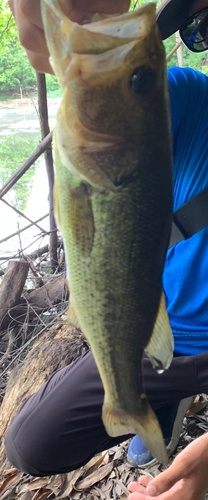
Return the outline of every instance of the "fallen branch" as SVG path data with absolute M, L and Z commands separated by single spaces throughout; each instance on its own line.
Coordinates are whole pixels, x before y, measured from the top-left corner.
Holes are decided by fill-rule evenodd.
M 0 329 L 4 322 L 6 316 L 9 309 L 13 308 L 20 300 L 20 298 L 27 276 L 29 268 L 29 264 L 23 260 L 19 261 L 14 261 L 10 260 L 8 264 L 5 274 L 0 287 L 0 302 L 1 306 L 0 313 Z
M 13 308 L 12 306 L 8 307 L 6 312 L 4 308 L 4 316 L 2 316 L 3 320 L 0 327 L 0 332 L 3 332 L 9 325 L 10 329 L 18 324 L 21 326 L 27 317 L 27 321 L 29 321 L 42 312 L 63 301 L 63 300 L 67 300 L 69 295 L 67 281 L 66 283 L 65 273 L 56 277 L 42 287 L 35 290 L 25 292 L 19 301 Z M 10 287 L 13 285 L 10 281 Z M 4 276 L 3 281 L 6 280 Z

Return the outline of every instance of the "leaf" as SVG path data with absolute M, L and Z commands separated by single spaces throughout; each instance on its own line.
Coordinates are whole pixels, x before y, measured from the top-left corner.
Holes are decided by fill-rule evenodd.
M 44 492 L 42 488 L 38 490 L 33 496 L 31 500 L 43 500 L 51 495 L 52 492 L 49 490 Z
M 122 458 L 124 453 L 124 448 L 123 450 L 120 446 L 119 448 L 116 452 L 114 456 L 114 460 L 117 460 Z
M 9 469 L 7 469 L 3 471 L 3 477 L 7 478 L 8 477 L 14 476 L 15 474 L 19 473 L 19 470 L 15 469 L 17 468 L 12 467 Z
M 127 497 L 129 496 L 129 492 L 125 486 L 122 482 L 121 480 L 117 480 L 116 483 L 116 492 L 117 490 L 117 484 L 122 492 L 124 492 L 125 495 L 123 496 Z M 122 494 L 121 493 L 121 492 L 119 494 L 120 498 Z
M 38 490 L 44 487 L 51 489 L 50 488 L 50 479 L 48 478 L 39 478 L 32 480 L 28 485 L 27 489 L 29 490 L 27 491 L 33 491 Z
M 23 495 L 19 498 L 18 496 L 19 500 L 32 500 L 32 492 L 27 491 L 23 493 Z
M 104 460 L 104 459 L 108 453 L 107 451 L 101 455 L 94 457 L 86 464 L 85 468 L 87 472 L 86 471 L 85 477 L 89 476 L 95 470 L 99 467 Z
M 77 483 L 76 488 L 77 491 L 81 491 L 87 489 L 88 489 L 94 484 L 100 481 L 110 474 L 114 466 L 114 462 L 113 461 L 108 464 L 101 467 L 95 471 L 93 473 Z
M 70 494 L 75 487 L 75 485 L 76 483 L 83 471 L 82 467 L 81 469 L 76 470 L 71 472 L 66 475 L 67 476 L 64 483 L 62 488 L 58 495 L 63 498 L 64 498 L 70 495 Z
M 14 486 L 11 486 L 5 491 L 4 492 L 1 496 L 1 500 L 13 500 L 15 498 L 16 486 L 12 485 Z
M 12 475 L 5 478 L 7 479 L 4 479 L 0 486 L 0 492 L 1 494 L 5 491 L 11 486 L 13 485 L 17 485 L 21 478 L 22 478 L 23 474 L 22 472 L 18 472 L 16 468 L 15 471 L 15 475 Z

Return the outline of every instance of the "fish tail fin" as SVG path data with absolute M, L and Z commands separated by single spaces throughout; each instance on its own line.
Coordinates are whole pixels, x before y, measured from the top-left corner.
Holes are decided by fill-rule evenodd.
M 153 366 L 157 371 L 159 373 L 163 373 L 164 369 L 168 369 L 172 361 L 174 345 L 172 332 L 166 307 L 165 297 L 162 291 L 160 302 L 156 319 L 152 335 L 148 344 L 145 348 L 145 352 L 146 352 Z
M 133 417 L 129 415 L 122 410 L 114 410 L 114 408 L 110 407 L 105 398 L 103 407 L 102 416 L 103 422 L 107 433 L 112 437 L 117 437 L 122 435 L 137 434 L 143 442 L 154 458 L 157 458 L 160 463 L 167 464 L 168 458 L 167 452 L 165 447 L 163 435 L 158 421 L 154 412 L 149 404 L 146 396 L 143 393 L 140 398 L 140 407 L 138 412 L 138 416 Z

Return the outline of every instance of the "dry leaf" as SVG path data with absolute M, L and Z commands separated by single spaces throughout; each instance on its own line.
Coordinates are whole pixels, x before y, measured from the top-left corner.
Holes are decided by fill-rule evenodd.
M 82 473 L 83 469 L 81 467 L 80 469 L 73 471 L 67 474 L 66 476 L 65 482 L 60 492 L 59 493 L 59 497 L 60 495 L 63 499 L 64 498 L 70 495 L 70 494 L 74 488 L 77 481 Z
M 94 487 L 92 490 L 90 490 L 92 494 L 94 494 L 98 496 L 98 499 L 105 500 L 106 500 L 106 496 L 104 492 L 99 488 L 95 486 Z
M 104 460 L 105 456 L 109 453 L 107 452 L 105 452 L 105 453 L 98 457 L 95 457 L 88 462 L 89 463 L 85 465 L 88 465 L 86 475 L 85 473 L 85 477 L 89 476 L 94 470 L 98 469 L 101 464 Z M 98 459 L 95 461 L 93 460 L 96 458 Z M 90 464 L 91 462 L 91 466 Z
M 81 498 L 81 494 L 83 493 L 73 490 L 70 496 L 70 500 L 72 499 L 75 500 L 79 500 Z
M 7 469 L 3 471 L 3 477 L 8 478 L 6 477 L 10 477 L 20 472 L 19 470 L 14 467 L 9 468 L 11 469 Z
M 16 486 L 10 486 L 1 496 L 1 500 L 13 500 L 15 498 Z
M 114 460 L 116 460 L 121 459 L 121 458 L 124 454 L 124 449 L 120 447 L 119 448 L 116 452 L 114 456 Z
M 104 478 L 109 475 L 113 468 L 114 464 L 114 462 L 113 461 L 108 464 L 101 467 L 94 471 L 93 473 L 77 483 L 76 488 L 77 491 L 81 491 L 87 489 L 88 489 L 94 484 L 100 481 Z
M 46 478 L 45 477 L 41 478 L 38 478 L 31 481 L 29 485 L 28 483 L 28 491 L 33 491 L 38 490 L 45 487 L 50 489 L 50 478 Z
M 22 477 L 23 473 L 16 470 L 18 469 L 15 469 L 15 474 L 13 475 L 8 475 L 3 481 L 0 486 L 0 493 L 3 494 L 10 486 L 14 485 L 16 486 Z
M 42 488 L 38 490 L 33 496 L 31 500 L 43 500 L 51 495 L 52 492 L 49 490 L 48 492 L 48 490 L 44 492 Z
M 195 415 L 199 412 L 206 407 L 207 403 L 207 395 L 206 395 L 200 394 L 202 395 L 197 395 L 190 405 L 186 413 L 186 417 L 190 417 Z
M 129 496 L 129 492 L 125 486 L 122 482 L 121 480 L 117 480 L 117 485 L 119 485 L 119 486 L 123 493 L 124 491 L 125 495 L 126 496 L 128 497 Z M 121 494 L 120 495 L 121 497 Z
M 31 500 L 33 495 L 33 493 L 28 491 L 27 491 L 25 492 L 24 492 L 22 496 L 19 498 L 18 496 L 19 500 Z

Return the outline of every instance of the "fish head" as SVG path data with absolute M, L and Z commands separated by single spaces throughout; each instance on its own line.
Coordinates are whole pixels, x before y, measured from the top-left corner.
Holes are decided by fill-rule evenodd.
M 142 157 L 146 157 L 147 143 L 156 142 L 158 134 L 167 123 L 158 128 L 157 124 L 160 119 L 167 122 L 167 112 L 163 113 L 164 109 L 167 104 L 167 93 L 165 51 L 156 21 L 155 4 L 148 4 L 135 11 L 116 16 L 94 16 L 91 23 L 80 25 L 72 22 L 64 15 L 57 0 L 42 0 L 42 12 L 46 37 L 51 57 L 51 63 L 61 85 L 64 95 L 61 109 L 58 115 L 62 137 L 66 150 L 69 133 L 74 134 L 74 143 L 78 143 L 85 151 L 91 155 L 91 163 L 97 167 L 90 166 L 95 178 L 94 172 L 101 161 L 103 174 L 98 182 L 103 186 L 111 185 L 103 178 L 108 178 L 112 186 L 116 188 L 125 183 L 125 179 L 138 171 L 138 162 L 141 162 Z M 77 152 L 71 162 L 81 164 Z M 101 150 L 105 156 L 105 163 L 103 161 Z M 73 155 L 71 151 L 67 155 Z M 86 175 L 88 181 L 90 176 Z

